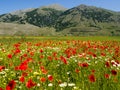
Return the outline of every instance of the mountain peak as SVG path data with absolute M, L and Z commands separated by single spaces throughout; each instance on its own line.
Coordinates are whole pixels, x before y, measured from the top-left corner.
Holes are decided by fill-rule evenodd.
M 27 8 L 29 9 L 18 10 L 10 13 L 13 15 L 22 15 L 27 12 L 29 12 L 35 9 L 33 8 Z
M 61 10 L 64 11 L 68 9 L 63 6 L 59 4 L 52 4 L 50 5 L 40 7 L 43 8 L 50 8 L 58 10 Z

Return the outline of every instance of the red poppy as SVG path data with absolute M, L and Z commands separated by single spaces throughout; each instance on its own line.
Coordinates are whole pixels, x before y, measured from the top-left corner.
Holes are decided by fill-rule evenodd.
M 101 55 L 102 56 L 106 56 L 106 54 L 102 52 Z
M 19 79 L 21 83 L 22 81 L 22 84 L 25 80 L 24 76 L 21 76 Z
M 45 57 L 42 55 L 40 55 L 41 60 L 43 58 Z
M 0 66 L 0 71 L 6 68 L 5 67 L 5 66 Z
M 40 49 L 40 53 L 44 52 L 42 51 L 44 50 Z
M 33 82 L 30 78 L 26 84 L 27 89 L 28 88 L 31 88 L 35 86 L 36 84 L 37 83 Z
M 19 70 L 27 70 L 28 69 L 28 65 L 26 64 L 22 64 L 19 66 Z
M 68 63 L 66 58 L 62 56 L 60 58 L 63 63 L 66 64 Z
M 47 74 L 48 72 L 48 70 L 44 69 L 41 70 L 43 74 Z
M 53 77 L 54 76 L 50 75 L 48 76 L 48 80 L 52 82 L 53 81 Z
M 90 71 L 94 74 L 95 72 L 94 68 L 93 70 Z
M 46 80 L 46 78 L 42 77 L 40 79 L 41 82 L 45 82 Z
M 1 88 L 0 86 L 0 90 L 4 90 Z
M 57 56 L 57 52 L 53 52 L 53 57 L 56 57 Z
M 88 76 L 90 82 L 95 82 L 96 80 L 96 79 L 94 75 L 95 74 L 92 74 Z
M 14 54 L 17 54 L 21 52 L 19 48 L 16 48 L 15 52 L 14 50 Z
M 109 79 L 110 75 L 108 74 L 104 74 L 104 77 L 107 79 Z
M 116 76 L 117 75 L 117 71 L 115 70 L 111 70 L 112 75 Z
M 46 57 L 48 58 L 48 60 L 52 61 L 52 57 L 50 56 Z
M 11 80 L 6 87 L 6 90 L 13 90 L 15 88 L 16 82 L 13 80 Z
M 105 66 L 109 68 L 110 66 L 110 62 L 107 61 L 105 64 Z
M 23 57 L 27 57 L 28 56 L 25 52 L 25 54 L 23 54 Z
M 8 54 L 7 56 L 10 60 L 12 58 L 12 54 Z
M 27 72 L 23 72 L 22 75 L 23 77 L 24 75 L 24 77 L 28 75 L 28 73 Z
M 81 72 L 80 71 L 80 70 L 76 68 L 75 71 L 77 73 Z
M 88 63 L 85 62 L 80 65 L 83 67 L 88 67 L 89 66 Z
M 14 44 L 15 49 L 16 48 L 20 47 L 20 43 L 15 43 L 17 44 Z

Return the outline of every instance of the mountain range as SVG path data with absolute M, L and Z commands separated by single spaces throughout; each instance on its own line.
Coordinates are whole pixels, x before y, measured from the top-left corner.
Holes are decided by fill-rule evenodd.
M 65 35 L 69 36 L 70 35 L 76 36 L 97 35 L 107 35 L 116 36 L 120 35 L 120 12 L 116 12 L 111 10 L 108 10 L 103 8 L 99 8 L 94 6 L 80 5 L 69 9 L 65 8 L 64 7 L 57 4 L 53 4 L 55 5 L 44 6 L 37 8 L 32 8 L 23 10 L 19 10 L 14 12 L 9 13 L 0 15 L 0 35 L 18 35 L 19 32 L 24 35 L 33 35 L 37 36 L 42 35 L 61 35 L 59 36 Z M 8 26 L 10 28 L 5 32 L 5 30 Z M 19 29 L 19 24 L 21 28 L 22 26 L 22 30 Z M 16 33 L 9 33 L 7 32 L 12 32 L 11 31 Z M 14 28 L 17 26 L 17 29 Z M 27 28 L 30 27 L 32 28 Z M 47 33 L 49 32 L 50 34 Z M 26 32 L 27 30 L 27 34 Z M 2 33 L 3 31 L 4 33 Z M 30 32 L 32 33 L 29 33 Z

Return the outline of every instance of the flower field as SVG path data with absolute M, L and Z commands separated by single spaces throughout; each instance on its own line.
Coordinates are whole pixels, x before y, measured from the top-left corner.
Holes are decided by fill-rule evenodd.
M 6 41 L 2 40 L 0 43 L 0 90 L 54 90 L 119 90 L 120 88 L 120 42 L 118 41 L 92 41 L 86 40 L 88 41 L 80 40 L 37 40 L 33 39 L 35 40 L 11 40 Z

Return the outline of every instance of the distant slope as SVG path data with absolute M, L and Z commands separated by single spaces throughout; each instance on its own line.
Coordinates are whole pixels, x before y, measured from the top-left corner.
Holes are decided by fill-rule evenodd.
M 47 36 L 52 35 L 52 36 L 56 35 L 55 29 L 53 28 L 43 27 L 45 28 L 40 28 L 36 26 L 28 24 L 23 24 L 25 25 L 21 24 L 7 23 L 0 23 L 0 36 L 5 36 L 5 35 L 9 36 L 7 35 L 14 36 L 19 36 L 23 35 L 30 36 Z

